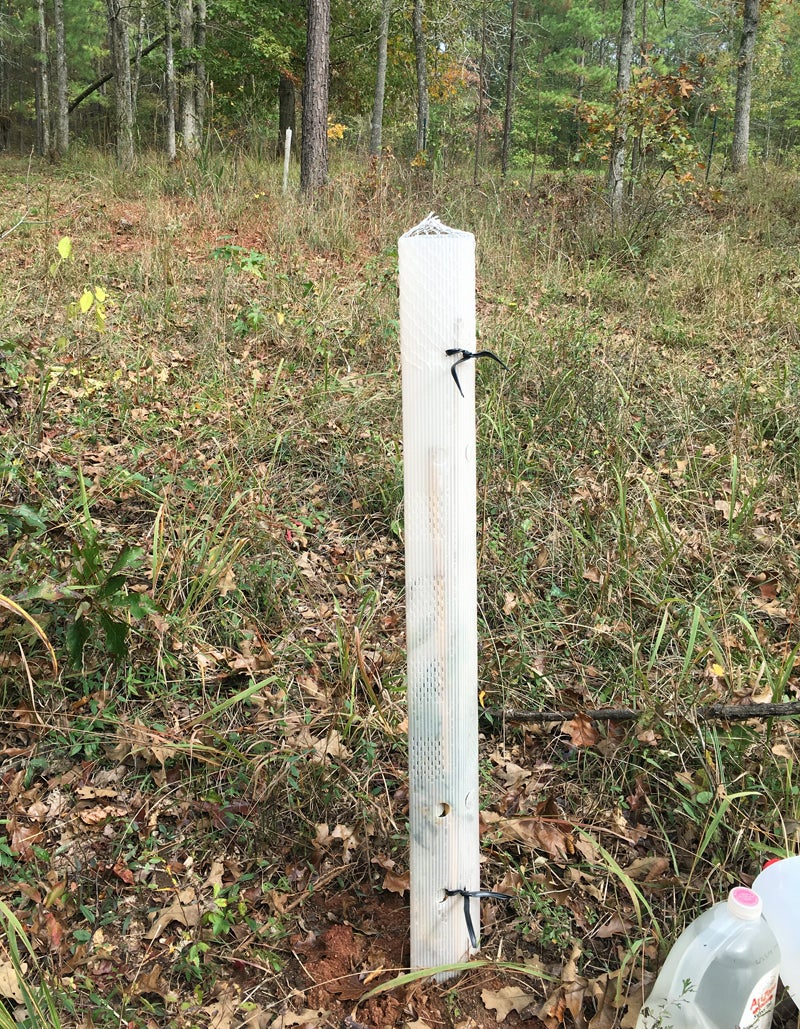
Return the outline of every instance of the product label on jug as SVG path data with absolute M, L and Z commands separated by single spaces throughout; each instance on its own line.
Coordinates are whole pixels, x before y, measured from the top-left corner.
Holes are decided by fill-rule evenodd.
M 779 968 L 771 970 L 759 979 L 755 985 L 747 1001 L 737 1029 L 769 1029 L 776 997 Z

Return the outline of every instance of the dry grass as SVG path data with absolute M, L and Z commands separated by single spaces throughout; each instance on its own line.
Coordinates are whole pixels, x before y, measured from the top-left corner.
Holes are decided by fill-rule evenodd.
M 168 169 L 153 160 L 128 180 L 96 162 L 60 174 L 6 162 L 0 229 L 26 217 L 0 244 L 5 454 L 0 460 L 1 590 L 37 618 L 58 653 L 62 674 L 53 681 L 44 650 L 19 619 L 3 614 L 6 745 L 26 752 L 26 789 L 58 762 L 123 766 L 147 803 L 209 804 L 212 833 L 237 821 L 231 847 L 273 889 L 290 891 L 284 870 L 328 866 L 315 841 L 318 824 L 351 826 L 361 843 L 340 874 L 366 887 L 375 880 L 374 853 L 404 863 L 403 757 L 402 480 L 395 269 L 397 236 L 430 211 L 477 236 L 479 336 L 512 370 L 481 369 L 479 393 L 481 687 L 486 708 L 635 706 L 642 714 L 635 726 L 595 731 L 483 722 L 485 807 L 496 814 L 559 821 L 563 861 L 551 837 L 487 836 L 490 886 L 513 874 L 518 914 L 491 930 L 490 940 L 555 960 L 580 938 L 585 976 L 641 965 L 641 954 L 734 882 L 755 874 L 763 857 L 795 847 L 798 821 L 793 723 L 699 726 L 692 709 L 707 702 L 797 699 L 799 297 L 792 177 L 731 184 L 721 196 L 667 209 L 627 238 L 611 237 L 592 181 L 547 178 L 532 196 L 517 188 L 472 188 L 394 167 L 375 173 L 343 166 L 317 203 L 280 196 L 278 169 L 241 159 Z M 230 943 L 187 930 L 171 965 L 172 986 L 183 992 L 212 974 L 208 949 Z M 0 848 L 11 873 L 34 883 L 47 873 L 53 829 L 36 856 Z M 106 328 L 98 334 L 92 313 L 66 315 L 87 286 L 109 293 Z M 178 818 L 172 842 L 147 846 L 213 859 Z M 149 860 L 124 833 L 113 844 L 131 865 Z M 652 880 L 626 871 L 638 860 L 666 859 Z M 623 928 L 607 937 L 596 930 L 615 910 Z M 71 236 L 74 260 L 58 261 L 56 243 Z M 270 949 L 278 968 L 288 961 L 277 931 Z M 297 841 L 291 854 L 282 842 L 290 825 Z M 224 706 L 258 681 L 263 688 Z M 80 909 L 63 921 L 80 929 Z

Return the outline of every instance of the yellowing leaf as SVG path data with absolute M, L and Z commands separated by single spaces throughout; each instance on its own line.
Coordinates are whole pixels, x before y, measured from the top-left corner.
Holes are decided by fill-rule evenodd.
M 80 311 L 85 314 L 91 307 L 94 301 L 94 294 L 89 290 L 84 290 L 78 302 Z
M 68 260 L 72 254 L 72 242 L 70 237 L 62 237 L 57 244 L 57 248 L 62 260 Z
M 99 287 L 95 287 L 94 294 L 96 299 L 99 303 L 104 303 L 108 296 L 106 292 L 103 288 L 98 286 Z
M 276 318 L 279 325 L 283 325 L 285 321 L 285 316 L 283 312 L 279 311 L 276 314 Z

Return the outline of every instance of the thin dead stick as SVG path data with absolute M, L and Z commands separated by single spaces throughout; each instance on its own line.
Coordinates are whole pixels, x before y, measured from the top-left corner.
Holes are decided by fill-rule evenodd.
M 502 718 L 508 721 L 552 723 L 571 720 L 581 714 L 595 721 L 636 721 L 643 718 L 667 721 L 685 717 L 668 712 L 638 711 L 626 708 L 591 709 L 582 711 L 541 711 L 522 709 L 485 708 L 481 713 L 492 718 Z M 800 717 L 800 702 L 729 705 L 712 705 L 695 709 L 694 716 L 700 721 L 737 721 L 775 717 Z

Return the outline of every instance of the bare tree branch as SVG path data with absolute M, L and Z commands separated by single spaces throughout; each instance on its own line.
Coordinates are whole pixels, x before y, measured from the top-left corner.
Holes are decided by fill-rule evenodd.
M 567 711 L 487 708 L 481 713 L 492 718 L 502 718 L 508 721 L 549 723 L 573 720 L 579 713 L 595 721 L 636 721 L 643 717 L 649 720 L 666 721 L 679 720 L 682 716 L 668 712 L 661 713 L 623 708 L 617 709 L 613 708 L 577 711 Z M 800 717 L 800 702 L 729 705 L 717 704 L 694 709 L 693 714 L 699 721 L 738 721 L 776 717 Z
M 113 72 L 110 72 L 87 87 L 70 102 L 68 110 L 70 114 L 81 103 L 113 78 Z M 150 53 L 163 43 L 166 37 L 162 35 L 155 40 L 141 51 L 140 57 L 143 57 Z

